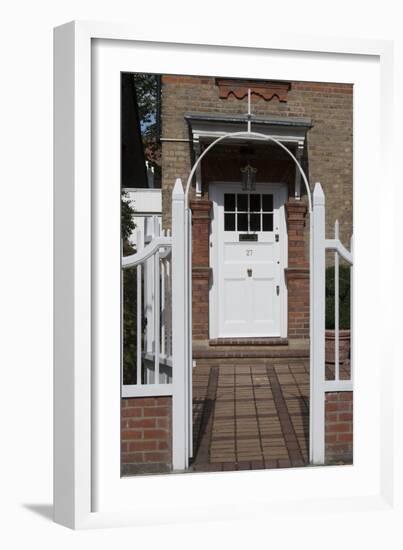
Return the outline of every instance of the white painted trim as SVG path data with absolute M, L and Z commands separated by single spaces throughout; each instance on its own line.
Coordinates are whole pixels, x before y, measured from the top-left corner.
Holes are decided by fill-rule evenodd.
M 173 384 L 142 384 L 138 385 L 122 385 L 122 398 L 141 397 L 166 396 L 172 396 L 174 392 L 173 389 Z
M 122 258 L 122 268 L 125 269 L 138 265 L 151 258 L 155 254 L 157 254 L 160 248 L 165 247 L 170 248 L 172 245 L 172 238 L 163 236 L 159 236 L 154 239 L 145 247 L 139 252 Z
M 91 483 L 94 467 L 91 454 L 91 449 L 94 426 L 91 422 L 92 407 L 91 390 L 94 381 L 91 376 L 91 325 L 92 303 L 91 256 L 92 252 L 91 233 L 91 87 L 91 61 L 90 34 L 75 23 L 68 23 L 54 30 L 54 230 L 55 237 L 54 256 L 54 484 L 54 518 L 56 522 L 71 527 L 79 527 L 91 516 Z
M 345 260 L 351 265 L 353 262 L 353 257 L 350 251 L 348 251 L 340 241 L 336 238 L 332 239 L 325 239 L 325 246 L 327 250 L 333 250 L 339 254 Z
M 297 144 L 305 141 L 305 130 L 300 132 L 291 133 L 285 130 L 282 132 L 277 132 L 269 131 L 273 128 L 263 128 L 258 123 L 254 124 L 252 119 L 252 130 L 262 134 L 266 134 L 276 140 L 286 144 Z M 244 123 L 232 124 L 214 123 L 218 126 L 225 126 L 226 130 L 222 129 L 218 130 L 207 129 L 209 130 L 194 129 L 193 134 L 195 139 L 208 141 L 224 136 L 230 131 L 238 132 L 242 131 L 242 126 L 247 124 L 246 119 Z M 258 135 L 251 134 L 250 141 L 262 142 L 265 143 L 266 141 L 264 138 Z M 246 138 L 239 137 L 239 141 L 245 141 Z M 234 125 L 237 128 L 233 129 Z
M 324 381 L 323 385 L 323 389 L 324 393 L 331 392 L 349 392 L 353 391 L 353 384 L 352 380 L 327 380 L 329 381 Z
M 151 194 L 160 195 L 161 193 L 161 189 L 159 188 L 145 188 L 139 187 L 141 188 L 131 187 L 126 187 L 122 189 L 125 192 L 130 192 L 142 194 Z
M 339 300 L 340 302 L 339 293 L 339 255 L 337 251 L 334 254 L 334 274 L 335 290 L 334 303 L 335 313 L 334 317 L 335 325 L 335 379 L 339 381 L 339 366 L 340 368 L 339 359 L 340 355 L 339 344 Z M 339 240 L 339 225 L 338 220 L 336 220 L 334 228 L 335 239 Z M 325 250 L 326 248 L 326 241 L 325 243 Z
M 162 215 L 162 190 L 159 188 L 133 188 L 127 187 L 122 189 L 128 196 L 128 202 L 134 202 L 133 207 L 137 218 L 146 212 L 152 215 Z
M 213 203 L 211 212 L 211 216 L 209 236 L 209 262 L 212 272 L 210 277 L 209 290 L 209 339 L 218 338 L 218 318 L 219 312 L 217 294 L 217 285 L 214 284 L 214 277 L 216 272 L 216 268 L 219 264 L 218 246 L 216 246 L 215 240 L 215 236 L 218 232 L 218 221 L 217 212 L 215 206 L 217 200 L 216 193 L 219 182 L 210 182 L 209 187 L 209 199 Z
M 218 225 L 216 205 L 218 192 L 224 185 L 231 192 L 235 192 L 240 190 L 240 182 L 222 181 L 214 181 L 209 183 L 209 198 L 213 203 L 209 237 L 210 263 L 212 270 L 212 278 L 209 290 L 209 339 L 219 338 L 219 325 L 218 320 L 219 310 L 218 289 L 215 283 L 215 275 L 219 270 L 220 261 L 219 254 L 219 248 L 217 239 L 218 231 Z M 280 294 L 281 298 L 280 311 L 280 338 L 286 338 L 288 326 L 288 292 L 285 273 L 288 266 L 288 235 L 285 208 L 288 187 L 286 183 L 276 182 L 272 183 L 268 182 L 258 182 L 257 187 L 275 191 L 277 196 L 282 204 L 278 210 L 280 227 L 280 262 L 283 267 L 280 279 Z
M 185 238 L 185 198 L 181 180 L 178 178 L 175 183 L 172 196 L 172 316 L 174 324 L 172 335 L 172 344 L 173 382 L 174 396 L 172 406 L 172 440 L 175 444 L 172 450 L 172 461 L 174 470 L 184 470 L 188 465 L 187 443 L 188 439 L 187 430 L 188 426 L 187 393 L 187 384 L 186 367 L 187 363 L 186 328 L 186 295 L 185 272 L 186 267 Z
M 288 288 L 286 282 L 286 270 L 288 267 L 288 230 L 285 207 L 288 196 L 288 185 L 280 182 L 280 194 L 283 194 L 282 205 L 280 208 L 280 219 L 282 239 L 282 245 L 280 248 L 282 270 L 280 291 L 281 293 L 281 338 L 287 338 L 288 334 Z
M 136 322 L 137 326 L 136 331 L 136 373 L 137 371 L 136 380 L 140 385 L 142 377 L 142 356 L 143 352 L 142 347 L 142 341 L 143 337 L 142 330 L 142 326 L 144 307 L 142 292 L 142 278 L 146 273 L 142 265 L 137 265 L 136 272 L 137 299 L 136 310 L 137 317 Z M 136 233 L 136 249 L 139 254 L 144 247 L 144 241 L 142 232 L 139 228 Z M 123 371 L 123 327 L 124 329 L 123 312 L 124 308 L 122 304 L 121 311 L 122 309 L 122 357 L 121 362 Z M 122 374 L 122 386 L 125 387 L 123 373 Z
M 310 454 L 310 460 L 311 464 L 323 465 L 325 458 L 325 418 L 324 395 L 325 367 L 325 271 L 326 267 L 325 260 L 325 197 L 320 183 L 316 183 L 313 194 L 313 210 L 311 220 L 311 257 L 310 268 L 312 284 L 311 288 L 310 311 L 311 338 L 310 399 L 310 433 L 311 437 Z
M 193 317 L 192 306 L 192 212 L 190 208 L 185 208 L 185 241 L 186 245 L 185 256 L 186 262 L 185 266 L 186 290 L 187 291 L 185 300 L 186 306 L 185 310 L 186 320 L 186 333 L 185 337 L 186 347 L 186 387 L 185 396 L 187 401 L 186 405 L 187 423 L 187 439 L 186 460 L 187 466 L 189 458 L 193 456 L 193 370 L 193 344 L 192 340 L 193 330 L 192 322 Z M 185 198 L 185 206 L 186 204 L 186 196 Z

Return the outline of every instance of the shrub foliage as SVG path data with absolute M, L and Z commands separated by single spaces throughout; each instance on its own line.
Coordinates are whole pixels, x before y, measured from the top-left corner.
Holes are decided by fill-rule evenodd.
M 122 279 L 123 287 L 122 291 L 123 303 L 123 364 L 123 380 L 124 384 L 136 384 L 137 341 L 137 272 L 136 268 L 123 270 Z M 123 255 L 126 256 L 135 253 L 135 250 L 128 239 L 136 226 L 133 219 L 135 213 L 128 200 L 128 195 L 122 192 L 121 207 L 121 235 L 123 246 Z
M 340 265 L 339 268 L 339 329 L 350 329 L 350 266 Z M 335 285 L 334 266 L 326 268 L 326 329 L 335 329 Z

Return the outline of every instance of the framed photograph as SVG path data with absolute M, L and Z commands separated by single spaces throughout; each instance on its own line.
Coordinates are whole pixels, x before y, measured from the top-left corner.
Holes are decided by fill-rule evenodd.
M 318 507 L 383 507 L 391 500 L 393 440 L 388 424 L 393 358 L 383 345 L 393 322 L 383 315 L 393 289 L 391 274 L 381 268 L 392 258 L 392 247 L 382 247 L 383 237 L 394 240 L 387 209 L 396 197 L 389 151 L 392 114 L 392 45 L 387 42 L 270 35 L 263 43 L 197 44 L 143 40 L 128 26 L 75 22 L 55 28 L 55 521 L 73 528 L 259 516 L 284 504 L 306 500 Z

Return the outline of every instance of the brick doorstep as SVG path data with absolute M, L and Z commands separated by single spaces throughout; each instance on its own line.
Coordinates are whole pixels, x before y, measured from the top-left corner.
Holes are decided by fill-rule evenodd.
M 279 359 L 284 358 L 288 360 L 305 358 L 309 358 L 309 349 L 291 349 L 285 346 L 281 347 L 251 346 L 238 346 L 234 347 L 228 346 L 216 346 L 212 346 L 214 349 L 209 348 L 193 347 L 193 359 L 209 359 L 213 358 L 228 359 L 244 359 L 253 358 L 270 359 L 274 358 Z
M 262 337 L 260 338 L 217 338 L 209 340 L 209 346 L 262 346 L 284 346 L 288 345 L 288 338 L 270 338 Z

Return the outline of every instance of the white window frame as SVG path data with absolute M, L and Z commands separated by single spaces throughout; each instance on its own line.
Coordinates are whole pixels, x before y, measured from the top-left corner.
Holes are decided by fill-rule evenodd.
M 385 41 L 319 37 L 308 35 L 289 36 L 274 31 L 253 39 L 237 37 L 237 48 L 188 44 L 172 33 L 165 43 L 151 41 L 146 29 L 128 25 L 73 22 L 56 29 L 55 38 L 55 445 L 55 521 L 73 528 L 98 527 L 227 518 L 267 517 L 268 512 L 276 514 L 286 502 L 290 514 L 300 514 L 302 501 L 306 513 L 317 514 L 327 510 L 383 510 L 391 506 L 394 497 L 393 430 L 390 424 L 393 413 L 393 370 L 397 363 L 397 356 L 392 347 L 381 349 L 381 343 L 398 334 L 391 315 L 383 315 L 393 301 L 396 282 L 393 268 L 381 270 L 380 265 L 393 266 L 398 248 L 390 212 L 399 202 L 396 165 L 392 159 L 390 130 L 393 116 L 392 43 Z M 354 466 L 313 468 L 143 477 L 121 480 L 117 471 L 105 470 L 108 479 L 100 478 L 108 487 L 108 505 L 96 511 L 93 484 L 100 481 L 91 444 L 99 436 L 107 440 L 112 454 L 119 445 L 120 429 L 115 423 L 120 396 L 113 395 L 106 425 L 98 420 L 96 404 L 105 388 L 100 387 L 96 372 L 98 343 L 93 337 L 98 325 L 106 322 L 95 298 L 98 283 L 96 269 L 97 245 L 90 240 L 96 236 L 97 218 L 105 215 L 105 203 L 91 192 L 91 177 L 96 178 L 97 164 L 91 168 L 91 45 L 95 39 L 108 40 L 115 52 L 126 46 L 126 56 L 119 56 L 121 69 L 164 73 L 230 75 L 234 77 L 277 78 L 296 80 L 339 81 L 343 74 L 354 84 L 354 202 L 356 278 L 354 365 L 356 369 L 355 376 Z M 376 330 L 365 317 L 368 267 L 375 265 L 376 284 L 371 287 L 372 311 L 375 318 L 382 319 Z M 379 205 L 377 187 L 381 180 L 383 201 Z M 267 58 L 272 61 L 270 75 L 267 74 Z M 116 216 L 116 205 L 111 204 L 111 217 Z M 94 138 L 104 140 L 95 127 Z M 381 160 L 383 166 L 382 179 L 379 170 Z M 380 241 L 390 243 L 381 249 Z M 139 506 L 133 504 L 133 491 Z M 167 48 L 170 55 L 161 55 Z

